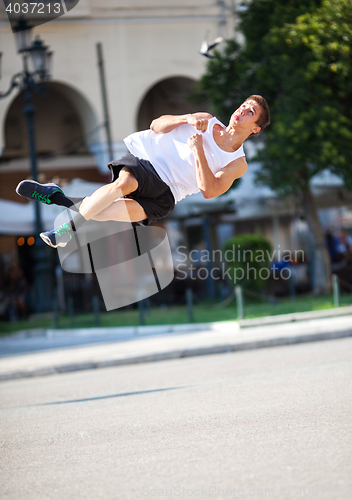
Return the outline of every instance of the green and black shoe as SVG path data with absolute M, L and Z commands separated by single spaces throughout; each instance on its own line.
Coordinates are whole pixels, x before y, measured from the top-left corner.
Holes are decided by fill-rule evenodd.
M 17 194 L 23 197 L 33 200 L 37 200 L 42 203 L 50 205 L 52 203 L 51 196 L 57 193 L 62 193 L 60 194 L 65 195 L 59 185 L 53 183 L 41 184 L 36 181 L 30 180 L 24 180 L 19 183 L 16 189 Z
M 55 229 L 47 232 L 40 233 L 40 236 L 45 243 L 54 248 L 61 247 L 65 247 L 68 242 L 72 239 L 73 235 L 73 229 L 69 224 L 65 223 Z

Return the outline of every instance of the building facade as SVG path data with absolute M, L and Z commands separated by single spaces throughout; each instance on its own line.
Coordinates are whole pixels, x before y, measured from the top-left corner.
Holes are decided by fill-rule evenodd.
M 36 116 L 36 137 L 38 154 L 42 156 L 41 169 L 76 169 L 96 166 L 102 175 L 106 174 L 107 149 L 104 125 L 105 121 L 97 57 L 97 43 L 102 46 L 114 158 L 126 151 L 122 139 L 136 130 L 148 128 L 152 119 L 164 113 L 181 113 L 194 110 L 187 100 L 187 96 L 193 84 L 204 71 L 206 59 L 198 52 L 205 37 L 210 41 L 220 34 L 229 37 L 233 35 L 235 4 L 229 1 L 197 0 L 80 0 L 77 6 L 63 17 L 37 27 L 33 31 L 34 36 L 38 35 L 53 52 L 53 70 L 46 96 L 35 96 Z M 20 92 L 0 101 L 0 146 L 2 165 L 8 172 L 23 169 L 20 159 L 28 155 L 22 96 Z M 0 14 L 0 47 L 3 54 L 1 87 L 4 91 L 9 85 L 12 76 L 20 70 L 22 63 L 16 51 L 15 39 L 3 8 Z M 1 191 L 0 198 L 6 195 Z
M 198 110 L 188 101 L 189 91 L 204 71 L 207 59 L 199 53 L 205 38 L 210 44 L 217 36 L 233 37 L 236 15 L 236 0 L 81 0 L 70 12 L 59 18 L 33 28 L 32 39 L 38 36 L 53 53 L 53 69 L 44 94 L 34 94 L 36 147 L 38 155 L 38 177 L 41 182 L 57 182 L 63 186 L 76 178 L 101 184 L 111 179 L 107 165 L 109 159 L 106 125 L 98 60 L 98 43 L 102 49 L 111 136 L 112 157 L 118 158 L 127 151 L 122 139 L 133 132 L 147 128 L 153 119 L 163 114 L 180 114 Z M 14 192 L 19 181 L 31 177 L 27 131 L 24 113 L 24 94 L 17 89 L 0 101 L 0 200 L 27 204 Z M 0 37 L 1 67 L 0 92 L 4 92 L 9 88 L 13 75 L 22 70 L 22 58 L 17 52 L 16 42 L 2 1 L 0 7 Z M 0 255 L 6 268 L 11 262 L 30 262 L 30 248 L 18 247 L 18 241 L 28 241 L 28 235 L 17 233 L 14 223 L 10 233 L 5 231 L 0 234 Z M 19 6 L 27 2 L 19 0 Z

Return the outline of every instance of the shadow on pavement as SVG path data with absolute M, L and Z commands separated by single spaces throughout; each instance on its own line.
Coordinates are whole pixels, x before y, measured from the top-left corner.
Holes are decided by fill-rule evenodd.
M 127 393 L 115 394 L 111 395 L 88 398 L 73 400 L 61 401 L 29 405 L 27 406 L 47 406 L 64 404 L 77 403 L 92 401 L 123 397 L 132 396 L 151 393 L 182 389 L 186 387 L 172 387 L 170 388 L 156 389 L 150 390 L 131 392 Z

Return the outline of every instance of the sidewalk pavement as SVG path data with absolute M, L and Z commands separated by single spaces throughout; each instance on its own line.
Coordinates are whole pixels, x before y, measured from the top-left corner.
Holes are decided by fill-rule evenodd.
M 13 336 L 0 339 L 0 381 L 63 373 L 129 364 L 173 359 L 194 356 L 214 354 L 316 341 L 342 338 L 352 336 L 352 306 L 328 310 L 262 318 L 254 320 L 232 321 L 197 324 L 115 328 L 99 328 L 64 330 L 45 330 L 37 332 L 23 332 Z

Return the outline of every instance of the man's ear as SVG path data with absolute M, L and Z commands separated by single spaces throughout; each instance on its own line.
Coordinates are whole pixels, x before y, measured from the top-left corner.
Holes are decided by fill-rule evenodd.
M 257 134 L 261 131 L 261 127 L 258 126 L 256 127 L 252 130 L 252 134 Z

